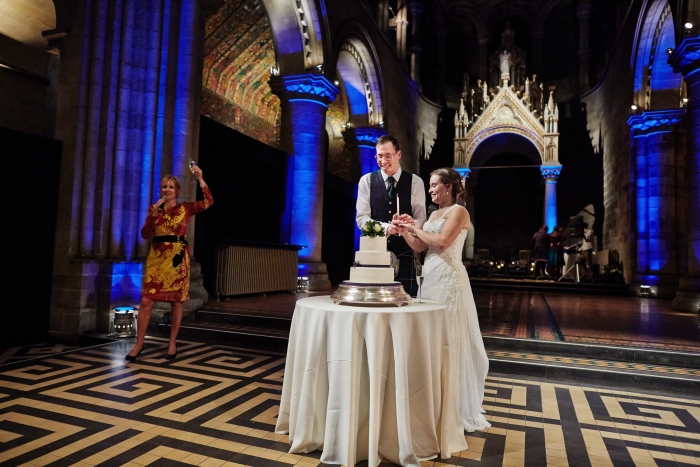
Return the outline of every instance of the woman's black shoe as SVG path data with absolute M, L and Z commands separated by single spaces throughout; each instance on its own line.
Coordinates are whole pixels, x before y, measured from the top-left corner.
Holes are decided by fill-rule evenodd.
M 176 352 L 172 354 L 170 354 L 166 353 L 164 356 L 165 360 L 172 360 L 176 358 L 177 354 L 177 352 Z
M 138 355 L 132 356 L 127 354 L 125 357 L 125 360 L 129 362 L 135 362 L 140 355 L 143 350 L 143 345 L 142 347 L 137 354 Z

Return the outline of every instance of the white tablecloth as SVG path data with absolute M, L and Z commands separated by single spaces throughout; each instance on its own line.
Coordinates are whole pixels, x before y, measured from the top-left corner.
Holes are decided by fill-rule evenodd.
M 450 368 L 450 334 L 444 305 L 434 302 L 396 307 L 359 307 L 334 304 L 328 295 L 298 300 L 292 321 L 280 409 L 276 430 L 280 434 L 289 433 L 291 452 L 306 453 L 322 448 L 321 462 L 349 466 L 366 459 L 370 467 L 376 467 L 382 459 L 406 466 L 419 466 L 419 461 L 439 456 L 449 458 L 452 453 L 467 449 Z

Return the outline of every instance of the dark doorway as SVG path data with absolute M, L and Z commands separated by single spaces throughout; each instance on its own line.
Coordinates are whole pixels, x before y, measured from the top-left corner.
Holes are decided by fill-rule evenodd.
M 5 248 L 3 254 L 5 299 L 3 303 L 2 324 L 0 328 L 0 352 L 10 347 L 45 342 L 48 336 L 52 287 L 54 252 L 58 206 L 62 143 L 57 140 L 6 129 L 0 127 L 0 146 L 2 150 L 4 175 L 2 195 L 5 202 L 4 216 L 6 224 L 2 231 L 1 241 Z M 62 250 L 59 254 L 68 254 Z
M 543 220 L 544 186 L 540 173 L 539 167 L 513 167 L 475 170 L 474 207 L 475 249 L 488 248 L 492 257 L 505 260 L 518 256 L 518 250 L 531 248 L 531 238 L 542 224 Z M 510 152 L 493 156 L 481 167 L 526 166 L 533 166 L 533 161 L 525 155 Z

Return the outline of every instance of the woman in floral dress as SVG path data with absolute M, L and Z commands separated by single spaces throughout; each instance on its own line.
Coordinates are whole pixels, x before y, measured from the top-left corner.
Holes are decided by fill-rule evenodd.
M 164 357 L 169 360 L 175 358 L 177 350 L 176 341 L 183 313 L 183 302 L 189 300 L 190 268 L 190 254 L 186 234 L 190 218 L 210 207 L 214 201 L 199 167 L 193 166 L 191 170 L 198 181 L 204 195 L 204 201 L 178 203 L 177 198 L 181 190 L 179 181 L 173 175 L 166 175 L 161 182 L 161 199 L 151 207 L 141 233 L 144 240 L 153 237 L 152 244 L 146 263 L 146 271 L 138 317 L 137 340 L 134 346 L 126 357 L 127 361 L 134 362 L 143 349 L 146 330 L 150 320 L 151 310 L 155 301 L 165 301 L 171 303 L 171 331 L 168 350 Z

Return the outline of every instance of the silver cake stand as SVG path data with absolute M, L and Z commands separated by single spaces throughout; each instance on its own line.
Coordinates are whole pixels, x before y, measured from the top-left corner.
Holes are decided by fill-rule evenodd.
M 367 306 L 388 306 L 395 305 L 399 307 L 411 303 L 411 297 L 404 290 L 403 285 L 399 282 L 395 282 L 379 284 L 376 283 L 372 284 L 344 281 L 330 297 L 337 304 Z

